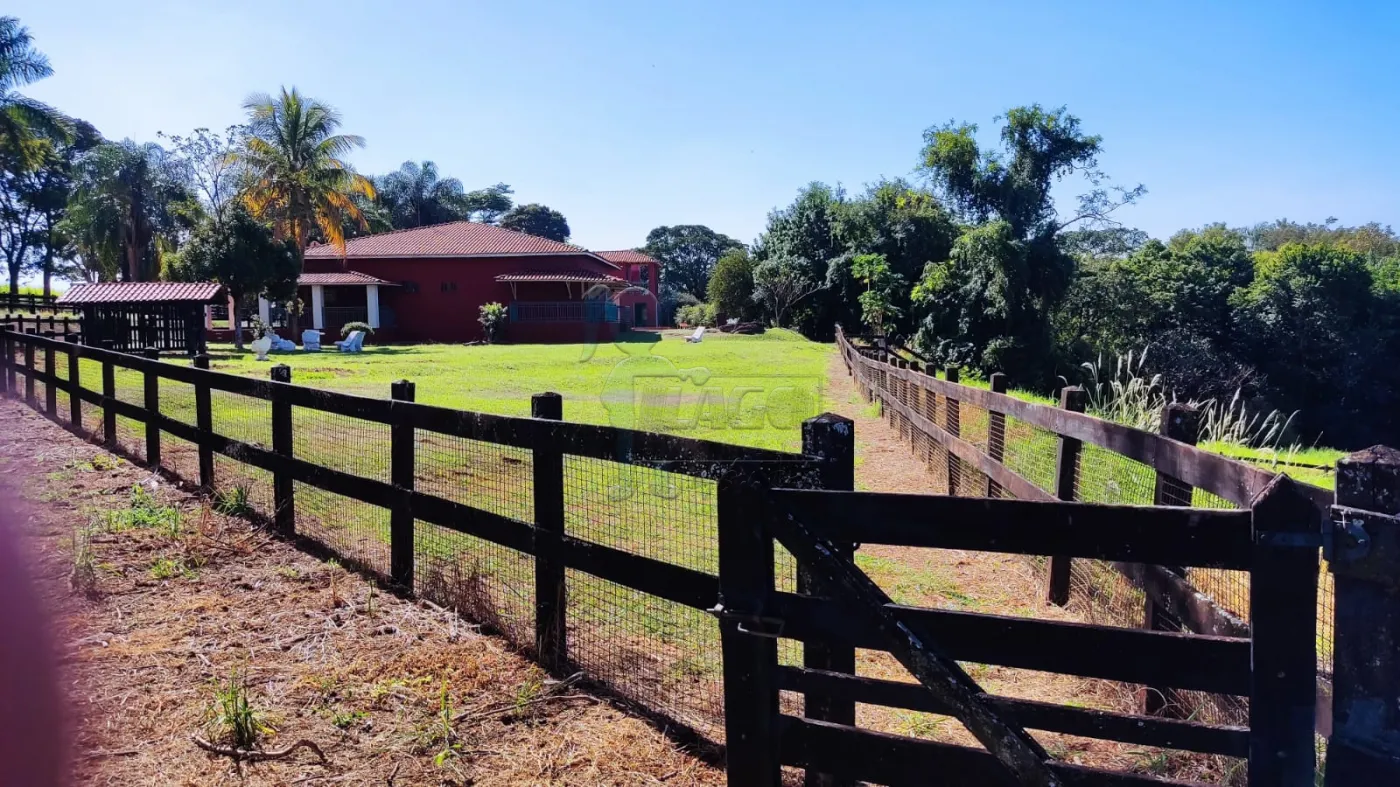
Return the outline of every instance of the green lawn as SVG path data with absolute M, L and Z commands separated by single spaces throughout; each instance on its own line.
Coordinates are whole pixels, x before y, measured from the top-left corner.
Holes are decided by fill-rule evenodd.
M 751 446 L 793 451 L 800 449 L 800 421 L 824 410 L 827 367 L 834 346 L 810 342 L 790 331 L 774 330 L 759 336 L 708 335 L 700 345 L 683 342 L 680 332 L 668 332 L 659 342 L 640 341 L 595 345 L 498 345 L 494 346 L 422 345 L 367 346 L 360 354 L 290 352 L 272 355 L 272 363 L 256 361 L 251 353 L 236 353 L 230 345 L 214 345 L 210 350 L 212 368 L 237 374 L 265 376 L 273 362 L 290 365 L 295 383 L 385 399 L 394 380 L 405 379 L 415 381 L 417 402 L 504 415 L 529 415 L 531 394 L 552 391 L 564 395 L 565 420 L 644 429 Z

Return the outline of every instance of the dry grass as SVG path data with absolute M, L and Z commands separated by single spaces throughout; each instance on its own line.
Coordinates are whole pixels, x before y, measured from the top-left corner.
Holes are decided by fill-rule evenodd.
M 538 700 L 549 691 L 549 678 L 526 660 L 445 609 L 392 596 L 333 563 L 325 563 L 243 522 L 213 513 L 199 500 L 124 462 L 103 461 L 103 454 L 15 402 L 0 402 L 0 481 L 6 495 L 25 498 L 29 542 L 67 654 L 63 668 L 77 720 L 77 782 L 109 785 L 434 784 L 721 784 L 723 772 L 690 755 L 656 729 L 595 696 L 571 688 L 558 699 Z M 236 763 L 195 747 L 189 736 L 207 733 L 217 690 L 236 668 L 246 674 L 249 702 L 265 728 L 260 745 L 272 751 L 306 738 L 326 752 L 327 765 L 305 748 L 277 761 Z M 179 510 L 181 527 L 94 528 L 86 537 L 97 579 L 86 594 L 70 590 L 74 526 L 86 527 L 107 511 L 129 509 L 135 484 L 145 484 L 157 505 Z

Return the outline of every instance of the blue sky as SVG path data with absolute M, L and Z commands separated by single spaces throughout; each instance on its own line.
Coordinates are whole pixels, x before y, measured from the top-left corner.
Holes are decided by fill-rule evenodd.
M 543 202 L 566 214 L 578 243 L 594 248 L 636 247 L 659 224 L 702 223 L 747 242 L 759 234 L 769 210 L 787 204 L 807 181 L 823 180 L 855 190 L 878 178 L 914 175 L 923 129 L 953 119 L 977 122 L 991 141 L 994 117 L 1012 105 L 1065 105 L 1105 141 L 1101 165 L 1119 184 L 1148 186 L 1145 200 L 1120 216 L 1159 237 L 1213 220 L 1241 224 L 1276 218 L 1400 223 L 1400 3 L 1171 2 L 1167 3 L 719 2 L 516 3 L 434 2 L 95 2 L 91 0 L 12 0 L 7 11 L 28 26 L 57 73 L 24 92 L 92 122 L 108 137 L 140 139 L 239 122 L 244 96 L 292 85 L 341 109 L 346 128 L 369 142 L 352 160 L 363 173 L 383 173 L 407 159 L 430 159 L 471 188 L 507 181 L 520 201 Z

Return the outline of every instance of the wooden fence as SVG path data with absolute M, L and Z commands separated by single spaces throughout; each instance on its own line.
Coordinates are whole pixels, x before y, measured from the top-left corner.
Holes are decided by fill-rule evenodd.
M 53 294 L 46 296 L 34 293 L 18 293 L 12 294 L 8 291 L 0 292 L 0 306 L 9 309 L 10 311 L 23 310 L 29 313 L 36 313 L 42 311 L 70 311 L 71 307 L 57 305 L 58 296 Z
M 558 394 L 535 396 L 530 419 L 488 415 L 414 403 L 412 383 L 397 383 L 386 401 L 295 386 L 288 367 L 272 366 L 270 382 L 209 371 L 205 355 L 189 367 L 6 330 L 0 334 L 0 389 L 69 426 L 223 494 L 226 462 L 263 473 L 272 496 L 266 516 L 279 531 L 320 541 L 405 589 L 482 615 L 551 669 L 584 669 L 622 695 L 726 745 L 731 785 L 778 785 L 781 765 L 805 768 L 810 786 L 872 781 L 901 784 L 937 776 L 945 784 L 1162 785 L 1153 777 L 1074 766 L 1048 755 L 1024 728 L 1248 759 L 1251 785 L 1312 784 L 1315 650 L 1313 602 L 1321 527 L 1315 502 L 1299 484 L 1195 458 L 1173 441 L 1136 437 L 1175 479 L 1253 504 L 1247 510 L 1091 505 L 1029 492 L 1035 486 L 947 428 L 938 449 L 987 472 L 984 481 L 950 472 L 949 484 L 1028 492 L 1029 500 L 853 493 L 854 434 L 850 421 L 828 414 L 803 423 L 803 454 L 787 454 L 636 431 L 564 422 Z M 1247 635 L 1138 630 L 894 605 L 852 562 L 856 542 L 1061 556 L 1062 560 L 1249 571 L 1252 624 Z M 986 695 L 956 662 L 989 664 L 1250 698 L 1249 726 L 1136 715 Z M 955 716 L 986 746 L 986 751 L 859 728 L 854 721 L 857 702 Z M 1083 415 L 1056 410 L 1042 416 L 997 393 L 977 405 L 1003 416 L 1009 433 L 1035 417 L 1054 425 L 1060 440 L 1129 439 Z M 918 683 L 894 683 L 857 675 L 856 648 L 887 651 L 907 667 Z M 1172 571 L 1163 571 L 1158 602 L 1185 616 L 1219 614 Z M 940 428 L 909 404 L 907 391 L 888 405 L 926 433 Z M 383 515 L 377 528 L 356 530 L 354 504 Z M 943 423 L 972 427 L 971 412 L 943 403 Z M 778 657 L 780 640 L 803 642 L 801 664 Z M 511 599 L 528 599 L 525 634 L 512 620 Z M 912 381 L 908 370 L 891 368 L 879 390 Z M 1363 572 L 1397 575 L 1395 554 L 1387 551 L 1385 566 Z M 1347 652 L 1370 658 L 1360 629 Z M 723 700 L 697 710 L 694 698 L 717 691 Z M 1377 725 L 1362 719 L 1353 751 Z M 1377 693 L 1363 686 L 1355 693 L 1358 710 Z M 876 373 L 876 362 L 853 361 L 862 375 Z M 323 509 L 318 493 L 349 502 Z M 460 572 L 457 595 L 441 571 Z M 801 716 L 783 692 L 802 697 Z M 1398 773 L 1368 762 L 1369 773 Z M 717 713 L 723 727 L 704 726 Z
M 45 316 L 28 316 L 20 314 L 8 313 L 0 317 L 0 326 L 8 326 L 12 329 L 22 333 L 30 332 L 45 335 L 51 335 L 61 337 L 82 333 L 82 322 L 80 318 L 65 316 L 59 317 L 55 312 Z

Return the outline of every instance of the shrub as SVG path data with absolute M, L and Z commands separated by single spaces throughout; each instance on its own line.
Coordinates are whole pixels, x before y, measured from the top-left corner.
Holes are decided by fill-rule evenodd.
M 342 340 L 346 339 L 350 333 L 357 330 L 364 331 L 366 336 L 374 336 L 374 329 L 365 322 L 354 321 L 344 324 L 341 329 L 340 333 Z
M 705 303 L 699 303 L 692 305 L 682 306 L 677 310 L 676 321 L 682 327 L 695 327 L 699 326 L 714 327 L 717 322 L 715 305 Z
M 508 316 L 507 308 L 499 302 L 491 302 L 480 307 L 479 322 L 483 327 L 487 343 L 494 343 L 501 338 Z
M 754 300 L 753 261 L 743 247 L 727 251 L 717 262 L 708 285 L 707 294 L 716 311 L 716 317 L 721 320 L 736 318 L 742 321 L 753 319 L 758 316 L 758 305 Z

